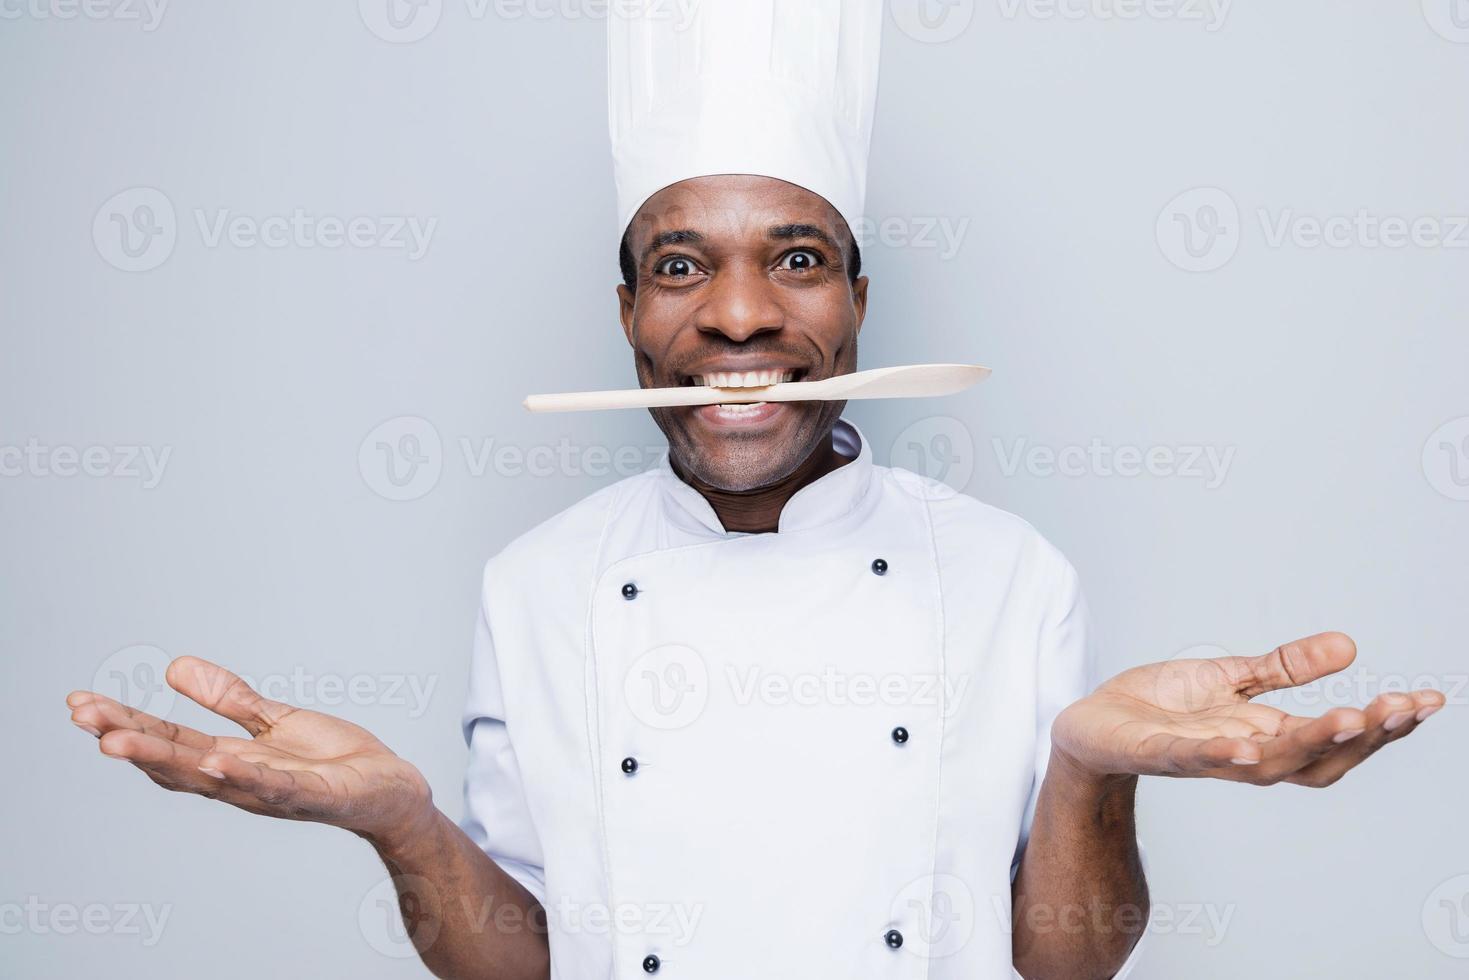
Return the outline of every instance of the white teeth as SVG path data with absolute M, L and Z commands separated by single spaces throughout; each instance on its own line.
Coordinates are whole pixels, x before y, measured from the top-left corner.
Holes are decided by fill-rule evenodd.
M 719 415 L 726 418 L 740 418 L 754 415 L 768 403 L 760 402 L 745 404 L 721 404 L 716 407 Z
M 762 387 L 792 381 L 796 372 L 787 370 L 761 370 L 744 372 L 716 372 L 701 376 L 692 376 L 693 386 L 709 386 L 725 388 Z

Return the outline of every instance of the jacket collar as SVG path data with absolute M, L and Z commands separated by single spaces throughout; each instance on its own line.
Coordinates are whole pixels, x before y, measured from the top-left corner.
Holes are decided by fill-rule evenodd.
M 839 419 L 833 428 L 831 445 L 843 456 L 849 457 L 850 461 L 801 488 L 786 503 L 779 517 L 777 532 L 783 533 L 819 527 L 841 518 L 853 510 L 865 496 L 871 484 L 873 464 L 869 442 L 856 426 L 845 419 Z M 695 489 L 683 481 L 672 468 L 666 449 L 653 468 L 672 510 L 692 518 L 705 529 L 719 536 L 733 537 L 745 535 L 749 532 L 726 532 L 710 503 Z

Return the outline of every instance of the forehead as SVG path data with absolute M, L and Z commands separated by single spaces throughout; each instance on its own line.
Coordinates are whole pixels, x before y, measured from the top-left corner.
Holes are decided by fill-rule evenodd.
M 636 249 L 661 233 L 679 230 L 695 230 L 711 240 L 764 240 L 768 229 L 780 225 L 809 224 L 820 228 L 835 241 L 846 243 L 850 233 L 843 218 L 823 197 L 800 186 L 774 178 L 751 175 L 720 175 L 687 179 L 659 190 L 642 205 L 628 228 L 629 243 Z

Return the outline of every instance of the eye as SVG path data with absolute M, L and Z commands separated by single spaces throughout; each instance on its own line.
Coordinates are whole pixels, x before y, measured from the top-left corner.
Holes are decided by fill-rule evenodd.
M 778 265 L 779 268 L 799 272 L 810 270 L 824 264 L 824 260 L 819 253 L 809 249 L 795 249 L 782 256 Z
M 655 265 L 653 270 L 655 274 L 679 278 L 684 278 L 696 273 L 698 268 L 693 261 L 683 256 L 671 256 L 661 260 Z

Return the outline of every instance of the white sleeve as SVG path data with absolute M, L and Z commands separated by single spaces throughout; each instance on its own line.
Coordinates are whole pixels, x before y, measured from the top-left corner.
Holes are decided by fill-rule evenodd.
M 512 742 L 512 735 L 505 720 L 504 693 L 489 618 L 487 592 L 482 590 L 479 618 L 476 625 L 467 700 L 462 717 L 463 734 L 470 750 L 464 784 L 464 816 L 458 825 L 488 856 L 543 904 L 545 899 L 544 871 L 541 845 L 527 805 L 521 773 Z
M 1100 680 L 1096 676 L 1096 653 L 1090 636 L 1088 611 L 1075 568 L 1061 558 L 1059 582 L 1053 582 L 1037 648 L 1037 696 L 1034 780 L 1022 820 L 1020 837 L 1011 868 L 1012 883 L 1030 835 L 1039 791 L 1045 775 L 1051 751 L 1051 727 L 1056 717 L 1063 709 L 1091 692 Z M 1113 980 L 1123 980 L 1134 970 L 1147 936 L 1146 928 Z M 1139 853 L 1145 876 L 1147 867 L 1146 858 L 1139 846 Z

